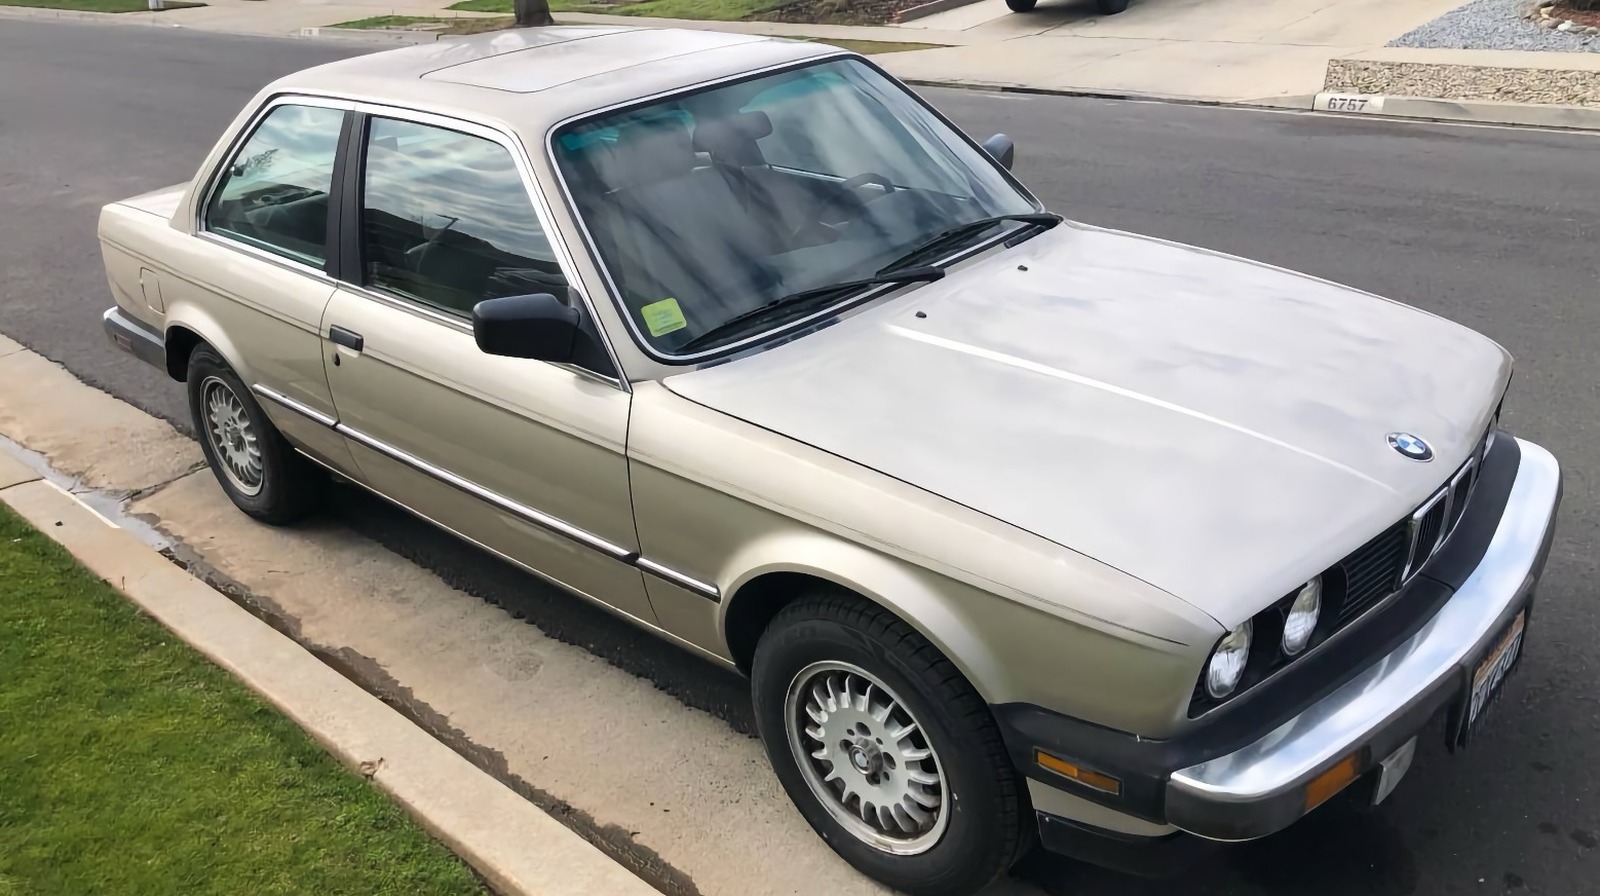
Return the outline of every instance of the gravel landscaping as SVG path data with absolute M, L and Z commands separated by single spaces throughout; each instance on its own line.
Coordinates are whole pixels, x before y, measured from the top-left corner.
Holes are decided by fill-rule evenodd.
M 1563 52 L 1600 52 L 1600 35 L 1564 32 L 1539 26 L 1536 14 L 1528 19 L 1531 0 L 1474 0 L 1392 41 L 1390 46 L 1405 47 L 1548 51 Z

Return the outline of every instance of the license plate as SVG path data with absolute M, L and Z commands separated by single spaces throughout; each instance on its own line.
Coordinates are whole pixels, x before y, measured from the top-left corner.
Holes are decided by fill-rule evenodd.
M 1520 654 L 1525 626 L 1526 610 L 1519 612 L 1486 656 L 1478 663 L 1473 672 L 1462 739 L 1463 743 L 1474 730 L 1482 714 L 1498 694 L 1509 672 L 1515 664 Z

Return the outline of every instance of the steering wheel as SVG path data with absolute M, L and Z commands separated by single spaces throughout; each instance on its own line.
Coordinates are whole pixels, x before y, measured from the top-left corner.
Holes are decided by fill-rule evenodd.
M 797 237 L 817 226 L 826 227 L 822 219 L 823 214 L 848 198 L 863 207 L 869 200 L 864 200 L 856 196 L 856 191 L 867 185 L 874 185 L 882 187 L 885 195 L 896 190 L 894 184 L 885 176 L 872 172 L 865 172 L 834 184 L 821 196 L 814 203 L 800 219 L 802 223 L 794 230 L 793 235 Z
M 285 204 L 292 201 L 312 195 L 313 191 L 301 186 L 291 185 L 282 185 L 254 194 L 247 199 L 250 208 L 254 209 Z

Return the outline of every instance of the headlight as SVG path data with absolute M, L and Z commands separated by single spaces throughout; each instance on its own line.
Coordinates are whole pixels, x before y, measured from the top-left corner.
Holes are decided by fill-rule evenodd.
M 1321 581 L 1319 576 L 1305 584 L 1300 590 L 1288 610 L 1285 618 L 1281 647 L 1286 656 L 1295 656 L 1302 652 L 1308 644 L 1316 628 L 1321 608 Z
M 1253 626 L 1251 620 L 1246 620 L 1222 639 L 1214 651 L 1206 669 L 1206 690 L 1212 698 L 1221 699 L 1229 695 L 1238 685 L 1246 666 L 1250 651 Z

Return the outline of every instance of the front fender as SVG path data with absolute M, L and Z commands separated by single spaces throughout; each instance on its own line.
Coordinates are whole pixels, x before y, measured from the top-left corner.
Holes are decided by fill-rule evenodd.
M 1200 637 L 1176 641 L 1115 625 L 1043 603 L 1031 603 L 1006 596 L 825 533 L 795 530 L 752 539 L 729 557 L 720 622 L 725 640 L 729 617 L 748 610 L 740 601 L 764 599 L 768 589 L 748 587 L 770 573 L 797 573 L 853 591 L 891 611 L 926 638 L 957 667 L 983 699 L 991 705 L 1025 702 L 1110 728 L 1159 737 L 1180 726 L 1199 666 L 1220 628 L 1194 630 Z M 1130 602 L 1145 585 L 1130 579 L 1119 584 Z
M 968 614 L 972 609 L 997 599 L 896 559 L 819 532 L 794 531 L 768 534 L 744 545 L 729 557 L 719 580 L 727 597 L 720 607 L 718 629 L 724 643 L 728 641 L 728 616 L 738 601 L 761 599 L 745 589 L 752 581 L 774 573 L 800 574 L 851 591 L 884 607 L 918 631 L 951 660 L 987 701 L 998 702 L 1009 690 L 1006 670 L 991 646 L 982 641 Z

